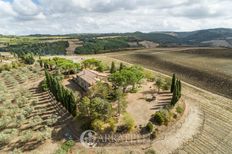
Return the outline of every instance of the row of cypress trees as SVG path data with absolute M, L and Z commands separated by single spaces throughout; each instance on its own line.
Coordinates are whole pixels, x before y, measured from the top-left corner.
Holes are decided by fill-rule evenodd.
M 178 78 L 177 80 L 174 73 L 172 79 L 171 92 L 173 93 L 171 103 L 172 107 L 173 106 L 177 103 L 181 96 L 181 82 Z
M 61 103 L 69 112 L 70 113 L 74 116 L 76 116 L 76 111 L 77 113 L 76 107 L 77 107 L 75 98 L 72 92 L 67 89 L 64 88 L 59 82 L 56 77 L 53 76 L 45 70 L 46 81 L 49 89 L 53 94 L 55 97 L 57 101 L 61 102 Z

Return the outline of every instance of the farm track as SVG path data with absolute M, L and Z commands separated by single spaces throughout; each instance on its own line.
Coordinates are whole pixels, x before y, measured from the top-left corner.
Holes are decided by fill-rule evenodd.
M 68 40 L 69 45 L 67 49 L 66 47 L 66 55 L 74 55 L 75 51 L 76 48 L 82 46 L 82 42 L 77 39 L 72 39 Z

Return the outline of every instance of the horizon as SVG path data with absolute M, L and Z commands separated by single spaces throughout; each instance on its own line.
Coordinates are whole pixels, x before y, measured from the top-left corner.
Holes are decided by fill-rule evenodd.
M 81 34 L 85 33 L 90 34 L 123 33 L 140 31 L 145 33 L 150 32 L 164 32 L 168 31 L 175 32 L 186 32 L 207 29 L 212 29 L 220 27 L 232 28 L 232 16 L 230 13 L 230 8 L 232 2 L 228 0 L 206 0 L 202 1 L 198 0 L 179 0 L 170 2 L 166 0 L 155 2 L 152 0 L 130 0 L 126 1 L 120 0 L 98 0 L 94 1 L 86 0 L 59 0 L 55 1 L 45 0 L 0 0 L 0 33 L 4 35 L 20 35 L 47 34 L 54 35 L 77 34 Z
M 208 30 L 212 30 L 223 29 L 232 30 L 232 28 L 219 27 L 217 28 L 201 29 L 199 29 L 191 31 L 155 31 L 145 32 L 139 31 L 125 32 L 119 33 L 121 32 L 114 32 L 110 33 L 112 32 L 106 33 L 73 33 L 61 34 L 57 34 L 41 33 L 28 34 L 22 35 L 24 34 L 20 35 L 21 34 L 17 35 L 17 34 L 15 35 L 11 34 L 7 35 L 3 34 L 0 33 L 0 35 L 5 36 L 20 36 L 18 37 L 23 36 L 21 37 L 26 36 L 28 36 L 33 35 L 31 36 L 38 35 L 46 35 L 57 36 L 55 35 L 59 36 L 72 35 L 86 35 L 90 34 L 91 35 L 112 34 L 119 34 L 134 33 L 147 33 L 145 34 L 154 33 L 183 33 L 194 32 Z

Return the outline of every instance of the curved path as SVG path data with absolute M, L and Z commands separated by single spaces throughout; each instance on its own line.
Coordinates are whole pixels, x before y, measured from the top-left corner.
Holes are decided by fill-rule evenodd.
M 196 88 L 194 92 L 188 93 L 194 89 L 185 86 L 184 90 L 184 94 L 186 101 L 198 105 L 204 114 L 202 114 L 200 118 L 204 120 L 203 125 L 199 133 L 192 137 L 192 139 L 186 142 L 173 153 L 198 153 L 196 154 L 205 153 L 224 153 L 228 154 L 232 152 L 232 100 L 201 90 L 197 90 Z

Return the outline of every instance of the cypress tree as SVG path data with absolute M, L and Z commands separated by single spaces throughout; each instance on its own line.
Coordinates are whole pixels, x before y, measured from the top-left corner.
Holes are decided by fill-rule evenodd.
M 181 85 L 181 81 L 179 79 L 179 92 L 181 97 L 181 92 L 182 88 Z
M 123 63 L 120 63 L 119 71 L 120 71 L 125 67 Z
M 61 85 L 57 79 L 47 72 L 47 70 L 45 70 L 45 73 L 46 79 L 50 92 L 52 92 L 56 99 L 58 101 L 67 109 L 69 113 L 70 113 L 74 116 L 76 116 L 76 101 L 74 96 L 72 92 L 66 89 Z
M 177 95 L 176 90 L 177 92 L 176 87 L 174 87 L 173 93 L 171 101 L 171 105 L 174 106 L 176 104 L 177 100 Z
M 62 88 L 61 92 L 62 91 L 61 101 L 64 107 L 65 105 L 65 89 L 62 85 L 61 90 Z
M 115 73 L 116 71 L 116 69 L 114 61 L 113 61 L 111 65 L 110 73 Z
M 57 99 L 60 103 L 62 100 L 62 89 L 60 84 L 58 84 L 58 99 Z
M 69 111 L 69 100 L 70 102 L 69 97 L 69 92 L 66 88 L 65 91 L 65 106 L 68 111 Z
M 69 95 L 70 101 L 70 111 L 69 111 L 74 117 L 76 114 L 76 101 L 74 96 L 72 92 L 68 93 L 71 95 Z
M 123 64 L 121 62 L 120 65 L 119 70 L 121 71 L 123 68 Z
M 181 81 L 177 79 L 176 82 L 175 86 L 174 86 L 172 98 L 171 103 L 172 107 L 173 106 L 177 103 L 181 96 Z
M 175 85 L 176 85 L 176 79 L 175 74 L 173 74 L 172 79 L 171 89 L 171 93 L 173 93 Z
M 57 79 L 54 80 L 54 86 L 53 84 L 54 88 L 54 94 L 57 100 L 58 100 L 59 92 L 59 83 Z
M 177 78 L 176 82 L 175 86 L 177 87 L 175 87 L 176 93 L 177 98 L 179 98 L 179 80 Z

